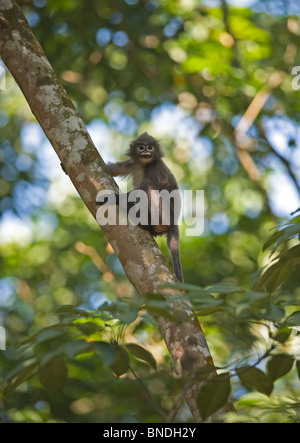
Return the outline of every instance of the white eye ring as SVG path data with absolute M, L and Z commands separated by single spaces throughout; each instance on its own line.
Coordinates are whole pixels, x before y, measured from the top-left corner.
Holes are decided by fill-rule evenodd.
M 145 146 L 141 145 L 139 147 L 138 145 L 138 149 L 140 152 L 144 151 L 144 147 Z
M 148 145 L 147 148 L 148 151 L 152 151 L 153 150 L 153 146 L 152 145 Z

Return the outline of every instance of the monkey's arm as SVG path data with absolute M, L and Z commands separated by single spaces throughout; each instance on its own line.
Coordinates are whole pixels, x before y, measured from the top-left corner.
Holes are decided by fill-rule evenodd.
M 109 168 L 113 176 L 113 177 L 118 176 L 124 176 L 128 175 L 132 173 L 132 168 L 133 164 L 132 160 L 125 160 L 127 161 L 113 163 L 109 162 L 108 165 Z

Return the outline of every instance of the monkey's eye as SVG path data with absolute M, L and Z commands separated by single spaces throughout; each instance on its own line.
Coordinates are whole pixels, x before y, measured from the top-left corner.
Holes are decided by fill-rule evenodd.
M 153 150 L 153 146 L 152 145 L 148 145 L 147 148 L 148 151 L 152 151 Z
M 144 146 L 143 145 L 139 145 L 141 146 L 138 146 L 138 150 L 141 152 L 145 151 L 144 150 Z

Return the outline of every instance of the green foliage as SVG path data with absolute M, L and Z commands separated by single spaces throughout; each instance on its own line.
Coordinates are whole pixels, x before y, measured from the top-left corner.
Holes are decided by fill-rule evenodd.
M 57 356 L 48 361 L 47 363 L 40 367 L 39 372 L 39 377 L 40 381 L 43 386 L 48 392 L 52 394 L 59 391 L 62 387 L 66 379 L 68 374 L 68 370 L 64 362 L 61 358 Z
M 245 366 L 237 368 L 236 372 L 242 384 L 247 388 L 253 389 L 265 395 L 270 396 L 272 392 L 274 387 L 272 381 L 269 376 L 259 369 L 255 367 L 248 366 Z
M 268 360 L 267 366 L 267 370 L 269 375 L 272 380 L 273 381 L 274 381 L 283 376 L 287 374 L 292 368 L 294 363 L 294 359 L 290 356 L 285 354 L 277 354 Z
M 127 350 L 134 356 L 139 359 L 149 364 L 149 366 L 153 368 L 155 370 L 157 369 L 157 365 L 155 360 L 152 354 L 141 346 L 134 343 L 128 343 L 125 345 Z

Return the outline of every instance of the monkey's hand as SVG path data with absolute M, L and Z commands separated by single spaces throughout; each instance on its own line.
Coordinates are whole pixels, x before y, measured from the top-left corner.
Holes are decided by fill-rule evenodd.
M 121 162 L 117 162 L 115 163 L 109 162 L 107 165 L 109 168 L 113 177 L 120 176 L 125 176 L 131 174 L 131 168 L 133 164 L 132 160 L 126 160 L 128 161 Z

